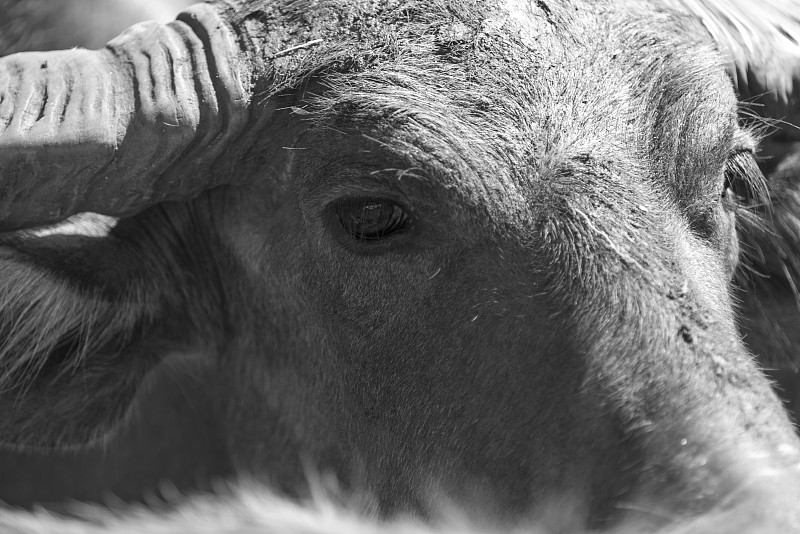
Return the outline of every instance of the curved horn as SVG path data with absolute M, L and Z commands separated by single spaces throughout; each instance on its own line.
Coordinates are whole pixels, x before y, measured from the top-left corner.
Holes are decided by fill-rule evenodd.
M 61 220 L 74 212 L 94 211 L 110 215 L 126 215 L 158 201 L 184 199 L 227 181 L 204 171 L 230 139 L 242 131 L 247 120 L 250 95 L 245 56 L 234 33 L 212 6 L 201 3 L 190 8 L 169 24 L 143 23 L 132 27 L 99 51 L 75 50 L 41 53 L 20 53 L 0 59 L 0 229 L 11 229 Z
M 800 0 L 762 0 L 755 2 L 744 0 L 667 0 L 669 4 L 699 16 L 722 50 L 730 59 L 729 71 L 742 101 L 755 100 L 764 108 L 754 108 L 760 115 L 781 119 L 795 126 L 794 131 L 784 130 L 790 136 L 800 140 Z

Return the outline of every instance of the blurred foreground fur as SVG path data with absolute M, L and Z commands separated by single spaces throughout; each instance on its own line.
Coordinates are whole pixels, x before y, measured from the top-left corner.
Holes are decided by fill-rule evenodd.
M 590 534 L 579 526 L 585 521 L 584 503 L 569 497 L 557 498 L 538 508 L 526 519 L 513 524 L 498 525 L 482 517 L 478 511 L 459 509 L 445 503 L 432 506 L 429 519 L 401 515 L 387 522 L 378 518 L 368 499 L 338 499 L 319 489 L 313 498 L 301 502 L 278 496 L 258 484 L 240 481 L 233 487 L 219 487 L 217 494 L 196 495 L 184 499 L 174 491 L 168 501 L 151 502 L 148 506 L 110 503 L 108 507 L 84 504 L 65 505 L 63 514 L 40 508 L 33 511 L 0 509 L 0 531 L 24 534 L 93 534 L 97 533 L 198 534 L 325 534 L 338 533 L 361 534 L 421 534 L 425 533 L 460 534 L 496 533 L 501 534 Z M 786 525 L 798 525 L 794 503 L 786 502 L 786 517 L 777 517 L 764 511 L 773 509 L 762 506 L 767 500 L 779 502 L 796 481 L 798 472 L 776 472 L 758 467 L 761 462 L 755 458 L 751 465 L 743 466 L 745 482 L 716 507 L 699 516 L 687 519 L 675 518 L 661 512 L 656 504 L 649 510 L 639 505 L 631 508 L 628 515 L 606 532 L 610 534 L 728 534 L 732 533 L 785 534 Z M 170 490 L 162 486 L 162 493 L 169 496 Z

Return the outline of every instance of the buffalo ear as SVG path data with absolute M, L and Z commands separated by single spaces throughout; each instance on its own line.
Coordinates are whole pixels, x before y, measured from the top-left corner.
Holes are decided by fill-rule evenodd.
M 155 366 L 168 349 L 157 344 L 160 337 L 153 329 L 160 315 L 159 296 L 153 294 L 140 272 L 157 279 L 157 273 L 149 273 L 134 258 L 122 259 L 123 253 L 108 240 L 73 236 L 53 236 L 21 240 L 0 248 L 0 415 L 0 446 L 23 448 L 82 445 L 103 437 L 127 412 L 147 372 Z
M 742 102 L 754 102 L 753 110 L 762 116 L 784 120 L 795 127 L 783 129 L 782 133 L 800 140 L 800 79 L 800 0 L 760 0 L 756 2 L 748 0 L 664 0 L 671 6 L 699 17 L 717 42 L 722 52 L 729 60 L 729 72 Z

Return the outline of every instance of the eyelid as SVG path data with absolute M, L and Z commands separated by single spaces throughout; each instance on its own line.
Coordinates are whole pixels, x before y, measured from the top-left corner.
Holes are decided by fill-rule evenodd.
M 345 198 L 363 198 L 384 199 L 392 201 L 409 207 L 412 203 L 406 194 L 398 187 L 393 187 L 368 175 L 359 175 L 345 180 L 337 179 L 331 183 L 323 184 L 308 191 L 300 201 L 309 206 L 314 206 L 320 211 Z
M 730 152 L 729 158 L 734 156 L 743 152 L 747 152 L 754 156 L 758 151 L 759 141 L 759 137 L 754 133 L 742 128 L 737 128 L 733 135 L 733 147 Z
M 755 150 L 751 148 L 747 147 L 737 147 L 732 149 L 728 156 L 727 161 L 737 157 L 748 156 L 755 158 L 756 154 Z

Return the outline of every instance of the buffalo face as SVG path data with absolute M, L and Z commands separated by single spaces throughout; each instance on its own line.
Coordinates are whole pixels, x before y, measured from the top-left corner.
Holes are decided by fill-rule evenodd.
M 180 354 L 191 354 L 203 373 L 214 421 L 235 469 L 301 494 L 308 472 L 332 473 L 349 489 L 375 496 L 383 510 L 424 509 L 446 498 L 500 512 L 525 510 L 558 498 L 577 503 L 576 521 L 598 525 L 620 516 L 619 502 L 636 501 L 655 514 L 705 510 L 744 483 L 743 465 L 782 469 L 797 460 L 798 441 L 781 407 L 738 339 L 728 287 L 738 256 L 732 182 L 759 183 L 751 134 L 737 122 L 737 101 L 711 42 L 695 18 L 643 8 L 510 4 L 498 5 L 307 6 L 245 5 L 193 8 L 171 27 L 133 30 L 109 46 L 112 56 L 130 58 L 114 79 L 136 95 L 93 81 L 93 98 L 109 97 L 114 105 L 92 107 L 99 123 L 79 122 L 90 144 L 73 130 L 31 127 L 32 143 L 12 130 L 4 169 L 13 187 L 40 169 L 86 180 L 66 191 L 62 205 L 43 186 L 21 187 L 7 209 L 6 226 L 24 226 L 88 209 L 126 216 L 105 239 L 60 239 L 10 233 L 3 255 L 6 347 L 3 354 L 9 398 L 23 399 L 0 423 L 4 440 L 19 446 L 78 445 L 107 434 L 141 396 L 141 380 Z M 172 86 L 140 75 L 166 64 L 177 81 Z M 45 313 L 51 303 L 76 306 L 71 316 Z M 8 60 L 28 76 L 33 64 L 22 56 Z M 76 164 L 63 145 L 85 148 Z M 72 57 L 52 57 L 70 74 Z M 105 65 L 106 56 L 87 56 L 90 65 Z M 45 326 L 55 333 L 34 337 Z

